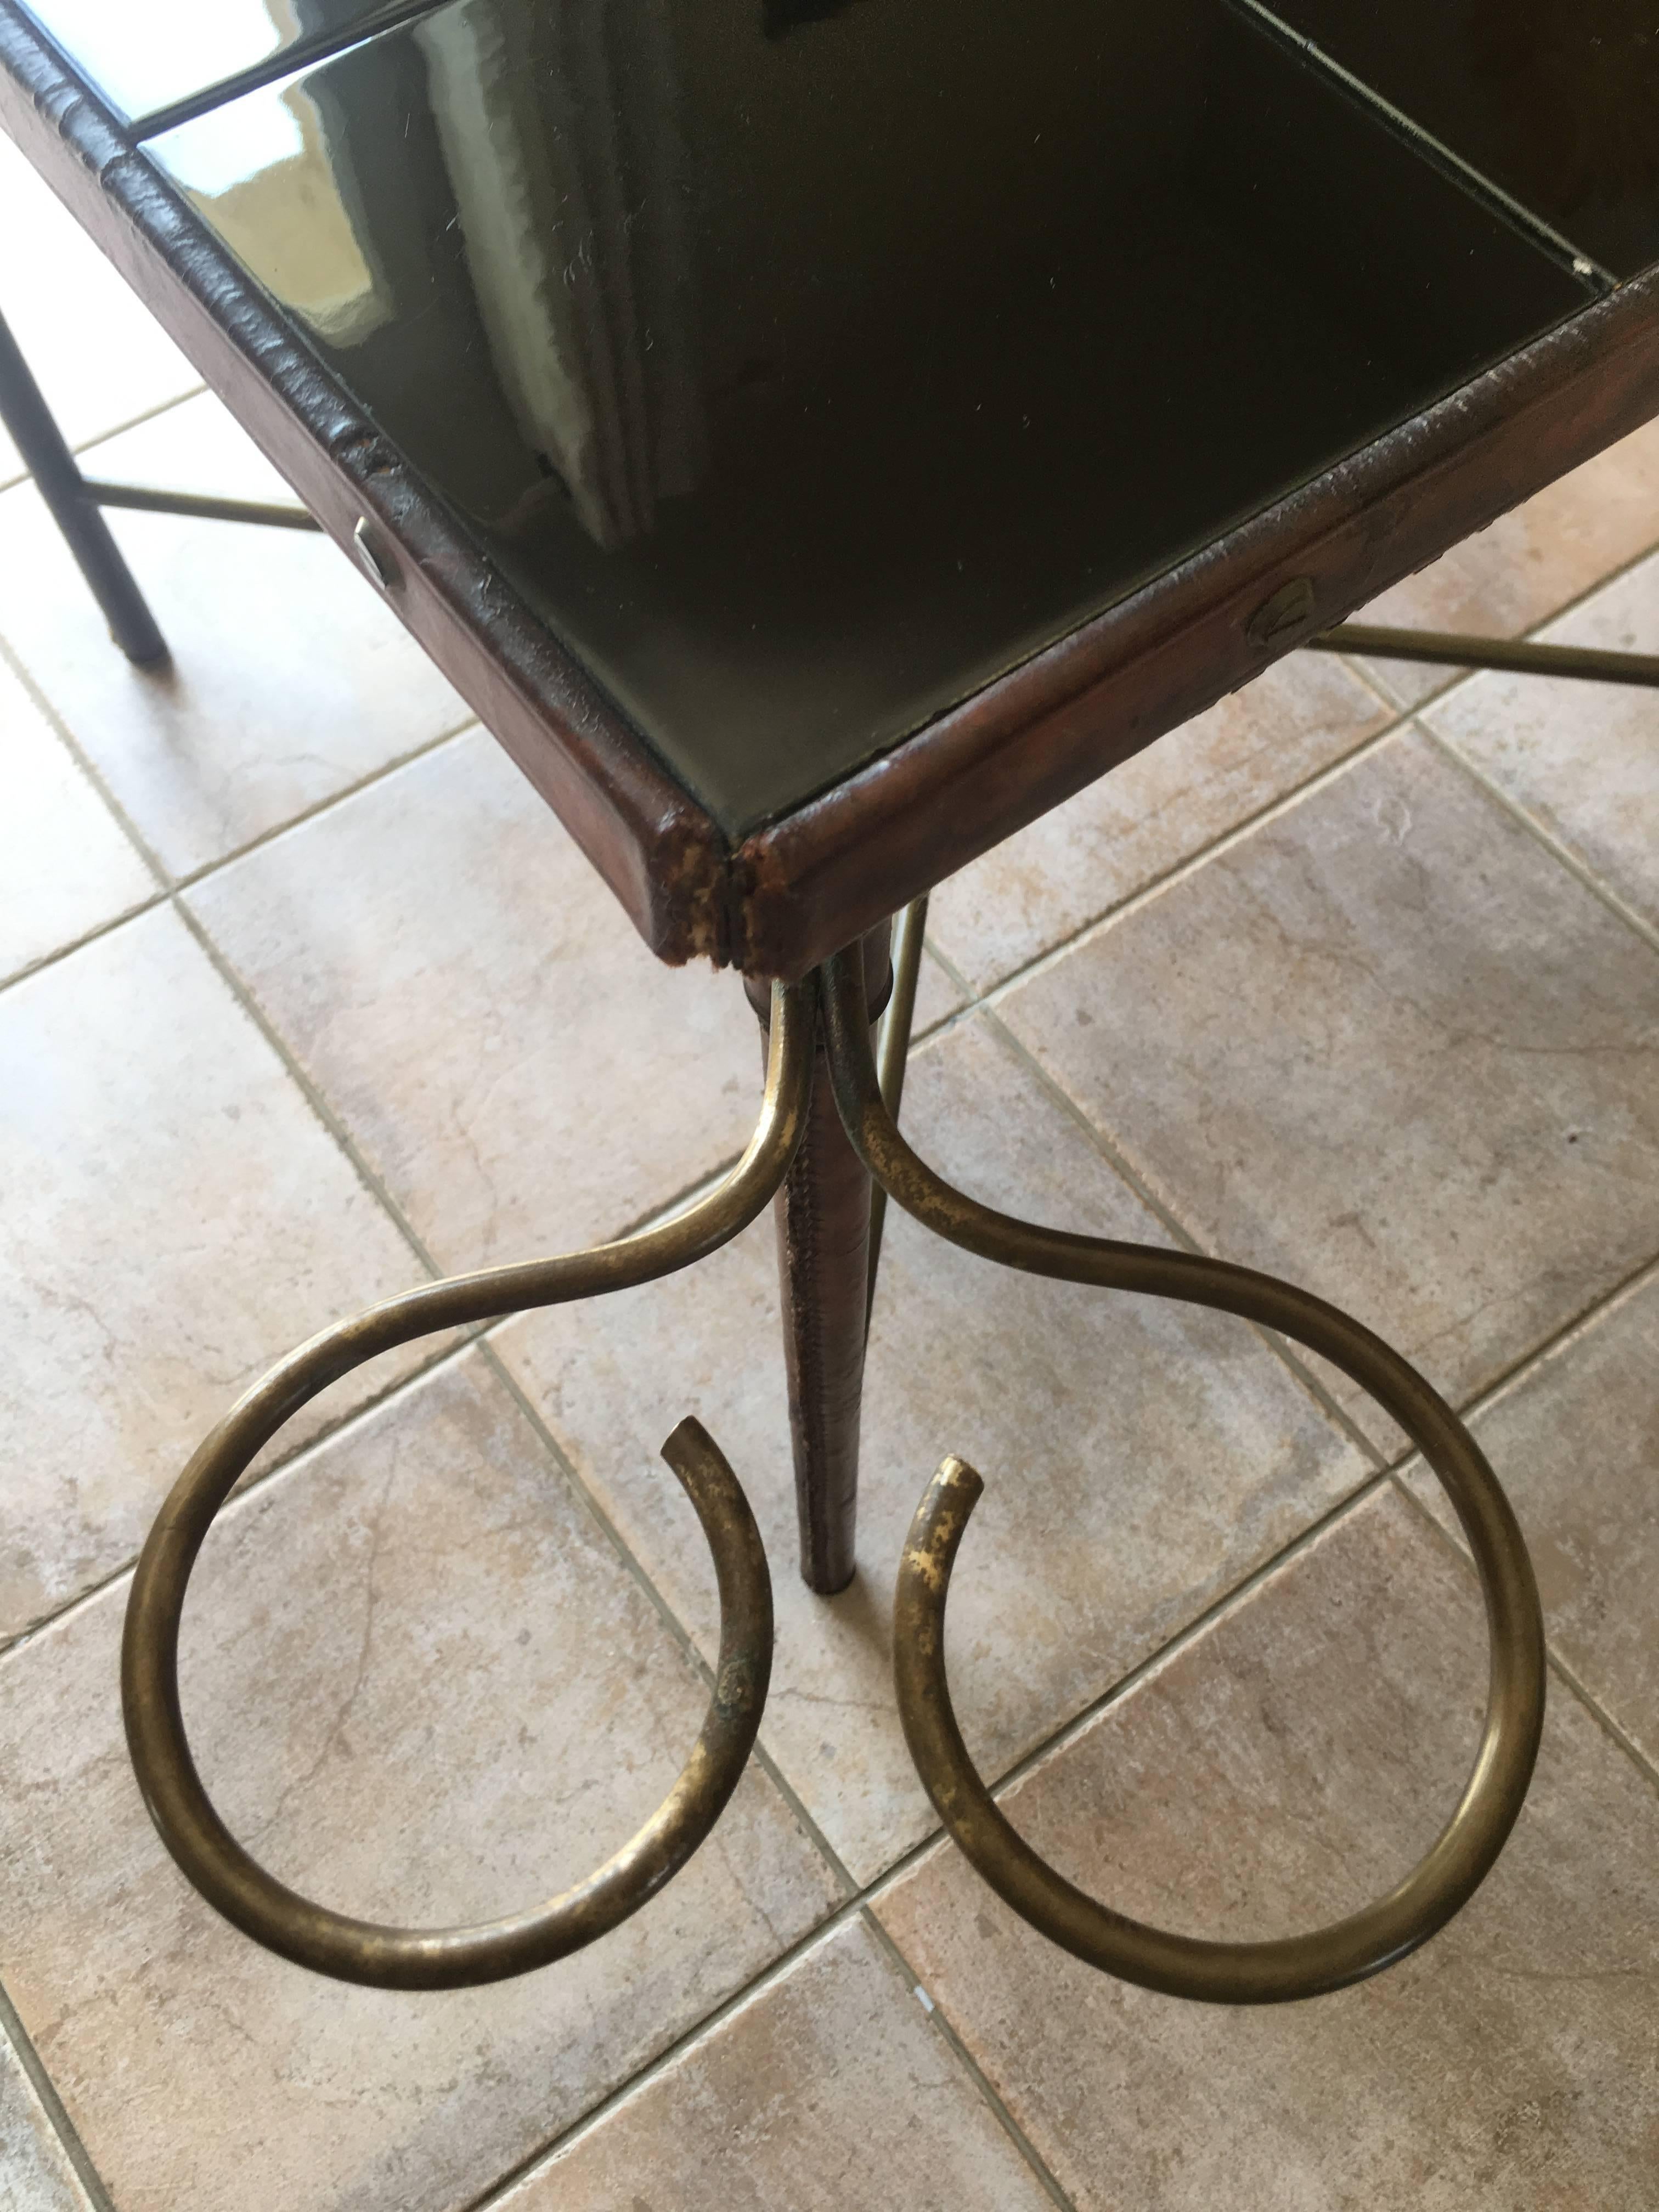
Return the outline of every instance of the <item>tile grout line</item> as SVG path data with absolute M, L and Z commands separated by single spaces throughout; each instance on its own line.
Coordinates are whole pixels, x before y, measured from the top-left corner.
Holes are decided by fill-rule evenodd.
M 1498 805 L 1504 814 L 1523 830 L 1585 890 L 1650 949 L 1659 952 L 1659 929 L 1628 906 L 1620 895 L 1590 867 L 1588 862 L 1553 833 L 1517 799 L 1459 749 L 1455 742 L 1419 718 L 1416 730 L 1440 757 Z
M 465 2212 L 483 2212 L 538 2166 L 549 2164 L 577 2138 L 591 2131 L 693 2046 L 718 2030 L 730 2016 L 781 1979 L 805 1952 L 861 1915 L 873 1918 L 872 1908 L 922 1860 L 949 1841 L 936 1825 L 844 1899 L 843 1902 L 738 1990 L 734 1990 L 653 2058 L 467 2205 Z M 1388 1471 L 1376 1470 L 1327 1510 L 1094 1698 L 1030 1747 L 987 1785 L 999 1796 L 1013 1788 L 1042 1761 L 1066 1749 L 1088 1726 L 1205 1636 L 1218 1620 L 1388 1484 Z M 874 1923 L 896 1957 L 903 1957 L 878 1920 Z M 830 1863 L 851 1879 L 830 1846 L 823 1845 Z M 965 2051 L 963 2061 L 976 2076 L 981 2070 Z M 946 2037 L 954 2049 L 958 2040 L 952 2027 Z M 993 2090 L 988 2100 L 996 2112 L 1000 2104 Z M 1024 2137 L 1010 2118 L 1017 2144 Z
M 1222 1622 L 1349 1517 L 1356 1515 L 1389 1484 L 1394 1471 L 1379 1468 L 1370 1473 L 1224 1592 L 1085 1705 L 1023 1753 L 987 1785 L 994 1797 L 1000 1797 L 1012 1791 L 1039 1766 L 1066 1752 L 1093 1724 L 1195 1647 Z M 871 1884 L 872 1890 L 890 1886 L 907 1868 L 901 1860 Z M 913 1857 L 941 1841 L 944 1831 L 936 1829 L 925 1843 L 914 1847 Z
M 1484 675 L 1506 673 L 1460 665 L 1451 668 L 1444 683 L 1412 703 L 1402 702 L 1389 691 L 1375 672 L 1378 665 L 1409 666 L 1414 665 L 1389 661 L 1386 653 L 1362 655 L 1347 650 L 1338 657 L 1367 684 L 1382 702 L 1402 718 L 1421 716 L 1466 689 Z M 1622 581 L 1659 553 L 1659 538 L 1620 561 L 1536 621 L 1512 633 L 1489 634 L 1501 644 L 1546 641 L 1544 633 L 1583 609 L 1605 590 Z M 1507 511 L 1508 514 L 1519 513 L 1527 502 Z M 1541 674 L 1536 680 L 1553 680 Z
M 1488 672 L 1464 668 L 1441 688 L 1413 704 L 1401 702 L 1385 688 L 1373 665 L 1382 655 L 1367 658 L 1347 653 L 1323 657 L 1338 660 L 1390 717 L 1389 722 L 1200 847 L 1137 885 L 1121 900 L 1091 916 L 1016 967 L 978 989 L 930 935 L 927 949 L 970 1001 L 942 1019 L 928 1035 L 1030 979 L 1103 928 L 1255 829 L 1266 823 L 1412 726 Z M 1499 641 L 1533 641 L 1659 554 L 1659 539 L 1617 565 L 1528 628 Z
M 94 451 L 100 446 L 161 417 L 191 400 L 210 395 L 210 388 L 204 379 L 188 390 L 160 401 L 110 428 L 98 432 L 71 449 L 76 454 Z
M 826 1943 L 861 1915 L 862 1895 L 848 1899 L 789 1946 L 748 1983 L 732 1991 L 684 2029 L 633 2074 L 465 2202 L 459 2212 L 489 2212 L 516 2188 L 552 2166 L 556 2159 L 638 2096 L 691 2050 L 719 2031 L 733 2016 L 760 2000 L 812 1950 Z
M 929 1994 L 898 1943 L 866 1901 L 861 1907 L 861 1917 L 888 1966 L 909 1997 L 924 2004 L 930 2027 L 967 2075 L 979 2097 L 1050 2199 L 1063 2212 L 1076 2212 L 1072 2200 L 1038 2151 L 939 2001 Z
M 1546 1635 L 1546 1665 L 1608 1740 L 1629 1759 L 1650 1786 L 1659 1791 L 1659 1771 L 1584 1683 L 1568 1661 L 1550 1644 Z M 1410 1508 L 1421 1524 L 1429 1529 L 1449 1556 L 1454 1558 L 1471 1580 L 1477 1580 L 1472 1556 L 1406 1483 L 1401 1469 L 1393 1469 L 1386 1478 L 1397 1494 Z
M 0 994 L 30 981 L 130 922 L 134 921 L 169 903 L 169 892 L 160 889 L 153 894 L 0 979 Z
M 210 388 L 204 382 L 199 382 L 189 390 L 172 396 L 106 429 L 100 430 L 70 449 L 76 457 L 94 451 L 100 446 L 155 420 L 190 400 L 204 396 Z M 34 483 L 32 471 L 21 468 L 18 473 L 0 483 L 0 495 Z
M 1470 1425 L 1499 1407 L 1556 1357 L 1606 1321 L 1659 1278 L 1659 1255 L 1650 1258 L 1515 1362 L 1457 1409 L 1461 1419 Z M 1611 1739 L 1632 1758 L 1647 1778 L 1659 1788 L 1659 1770 L 1583 1681 L 1575 1668 L 1549 1639 L 1547 1623 L 1547 1651 L 1550 1664 Z M 1422 1467 L 1422 1454 L 1414 1449 L 1393 1462 L 1387 1473 L 1395 1486 L 1473 1572 L 1473 1559 L 1461 1541 L 1420 1499 L 1408 1480 L 1414 1467 Z
M 154 873 L 160 873 L 162 884 L 153 895 L 0 980 L 0 994 L 48 969 L 125 924 L 189 891 L 286 836 L 481 727 L 475 715 L 372 769 L 364 776 L 199 867 L 175 878 L 167 872 L 158 855 L 150 851 L 82 749 L 54 712 L 50 719 L 52 731 L 70 751 L 75 762 Z M 0 636 L 0 656 L 16 675 L 26 675 Z M 33 703 L 46 708 L 45 698 L 32 684 Z
M 356 779 L 211 860 L 177 875 L 170 870 L 118 797 L 102 772 L 3 633 L 0 633 L 0 659 L 65 749 L 158 884 L 155 895 L 0 981 L 0 993 L 181 892 L 191 890 L 259 850 L 483 726 L 463 699 L 463 719 L 406 751 L 381 763 Z
M 1635 1296 L 1659 1271 L 1659 1255 L 1649 1255 L 1608 1288 L 1595 1294 L 1588 1304 L 1559 1324 L 1549 1334 L 1519 1354 L 1453 1409 L 1466 1425 L 1488 1413 L 1577 1338 L 1601 1322 L 1627 1298 Z M 1414 1446 L 1389 1462 L 1389 1472 L 1401 1473 L 1422 1455 Z
M 623 1568 L 641 1590 L 681 1654 L 706 1691 L 714 1692 L 716 1670 L 703 1656 L 694 1633 L 658 1584 L 494 1345 L 483 1340 L 483 1356 L 559 1470 L 577 1504 L 581 1506 L 612 1549 Z M 859 1887 L 758 1736 L 752 1756 L 779 1792 L 810 1845 L 820 1855 L 843 1895 L 843 1903 L 853 1902 Z
M 1232 823 L 1217 835 L 1141 881 L 1110 905 L 1087 918 L 1012 969 L 978 988 L 929 935 L 927 947 L 959 988 L 969 993 L 971 1004 L 943 1018 L 947 1021 L 994 1002 L 1053 966 L 1090 939 L 1226 850 L 1358 763 L 1409 725 L 1412 713 L 1380 696 L 1378 702 L 1392 717 L 1385 725 L 1358 740 L 1350 749 L 1322 764 L 1305 779 L 1275 794 L 1253 812 Z
M 608 1235 L 607 1242 L 620 1242 L 671 1222 L 706 1194 L 710 1194 L 730 1176 L 743 1157 L 741 1150 L 733 1152 L 712 1170 L 691 1180 L 667 1197 L 656 1201 L 632 1217 L 623 1225 Z M 509 1316 L 489 1326 L 493 1329 L 504 1328 L 514 1316 Z
M 484 1332 L 478 1324 L 462 1325 L 459 1341 L 440 1348 L 409 1373 L 397 1378 L 380 1392 L 345 1409 L 263 1468 L 257 1467 L 234 1486 L 222 1510 L 227 1510 L 282 1476 L 295 1471 L 306 1459 L 348 1436 L 356 1426 L 382 1414 L 404 1391 L 413 1391 L 463 1357 L 480 1341 Z M 66 1622 L 134 1572 L 139 1554 L 136 1550 L 92 1582 L 78 1589 L 58 1607 L 0 1640 L 0 1663 L 30 1644 L 47 1631 Z
M 6 1990 L 0 1984 L 0 2038 L 9 2042 L 43 2110 L 65 2156 L 95 2212 L 116 2212 L 114 2203 Z
M 1058 966 L 1063 959 L 1196 874 L 1200 868 L 1225 854 L 1342 778 L 1409 727 L 1413 717 L 1403 712 L 1336 759 L 1327 763 L 1306 780 L 1276 796 L 1261 809 L 1139 885 L 1117 903 L 1079 926 L 1077 930 L 984 988 L 975 1001 L 980 1007 L 993 1008 L 1018 988 Z
M 1659 1269 L 1659 1255 L 1649 1255 L 1611 1285 L 1594 1292 L 1586 1304 L 1557 1323 L 1544 1337 L 1525 1346 L 1474 1391 L 1454 1403 L 1454 1410 L 1467 1424 L 1579 1333 L 1595 1323 Z M 1036 1079 L 1091 1139 L 1108 1164 L 1157 1215 L 1183 1249 L 1210 1257 L 1201 1242 L 1189 1235 L 1177 1215 L 1140 1176 L 1127 1156 L 1120 1154 L 1111 1133 L 1097 1128 L 1082 1108 L 1048 1074 L 1024 1045 L 992 1012 L 986 1015 Z M 1315 1400 L 1383 1472 L 1397 1472 L 1421 1456 L 1414 1444 L 1390 1455 L 1385 1447 L 1372 1441 L 1329 1392 L 1268 1328 L 1249 1323 L 1270 1346 Z
M 1630 1759 L 1656 1792 L 1659 1792 L 1659 1768 L 1589 1689 L 1571 1665 L 1558 1650 L 1548 1650 L 1549 1666 L 1577 1703 L 1581 1705 L 1602 1732 Z
M 228 988 L 301 1093 L 315 1117 L 346 1158 L 362 1185 L 380 1206 L 430 1281 L 441 1274 L 434 1259 L 396 1205 L 381 1177 L 374 1169 L 245 980 L 185 900 L 175 892 L 170 901 L 174 911 Z
M 1116 1137 L 1097 1123 L 1001 1018 L 994 1008 L 983 1005 L 979 1010 L 1006 1049 L 1026 1069 L 1034 1081 L 1084 1135 L 1110 1170 L 1152 1214 L 1181 1250 L 1196 1257 L 1216 1258 L 1122 1149 Z M 1389 1464 L 1386 1450 L 1374 1440 L 1279 1333 L 1243 1316 L 1235 1316 L 1291 1375 L 1296 1385 L 1379 1472 Z
M 463 720 L 399 755 L 385 761 L 358 779 L 264 830 L 234 848 L 173 878 L 173 888 L 179 892 L 192 890 L 301 827 L 307 826 L 335 809 L 482 726 L 469 708 Z
M 63 744 L 151 873 L 162 894 L 171 890 L 173 878 L 116 796 L 100 770 L 3 633 L 0 631 L 0 663 L 10 672 L 35 708 Z
M 922 1987 L 900 1949 L 871 1909 L 874 1893 L 940 1840 L 935 1831 L 896 1862 L 849 1895 L 744 1984 L 696 2019 L 632 2074 L 467 2201 L 461 2212 L 488 2212 L 526 2183 L 550 2170 L 561 2157 L 646 2093 L 678 2063 L 718 2035 L 731 2020 L 761 2002 L 809 1956 L 856 1924 L 872 1935 L 889 1969 L 899 1972 L 906 1996 Z M 1061 2212 L 1073 2212 L 1070 2203 L 955 2030 L 930 1998 L 930 2021 L 975 2088 Z

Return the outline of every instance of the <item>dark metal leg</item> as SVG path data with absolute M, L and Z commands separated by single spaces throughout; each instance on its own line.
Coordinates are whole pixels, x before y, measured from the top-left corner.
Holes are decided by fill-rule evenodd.
M 835 1102 L 820 1030 L 805 1131 L 775 1205 L 803 1579 L 817 1594 L 831 1595 L 845 1588 L 854 1574 L 859 1438 L 868 1296 L 872 1181 L 845 1134 Z M 872 1019 L 886 1002 L 890 976 L 890 927 L 884 924 L 864 939 L 865 974 Z M 750 984 L 750 1000 L 765 1020 L 767 985 Z
M 167 646 L 96 504 L 88 494 L 77 465 L 3 319 L 0 318 L 0 419 L 3 421 L 123 652 L 137 665 L 153 664 L 167 659 Z

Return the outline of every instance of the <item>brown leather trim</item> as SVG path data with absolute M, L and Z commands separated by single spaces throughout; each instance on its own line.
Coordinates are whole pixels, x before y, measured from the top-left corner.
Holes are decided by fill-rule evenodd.
M 398 580 L 387 596 L 402 620 L 556 812 L 661 958 L 676 963 L 700 955 L 726 961 L 727 842 L 710 816 L 653 761 L 642 739 L 492 568 L 473 541 L 311 354 L 177 194 L 128 145 L 115 118 L 79 83 L 11 0 L 0 0 L 0 121 L 331 534 L 349 553 L 358 519 L 369 517 L 394 552 Z
M 732 958 L 748 970 L 791 978 L 1266 667 L 1304 637 L 1322 630 L 1659 412 L 1659 270 L 1628 284 L 1116 605 L 811 803 L 748 838 L 732 862 Z M 1267 602 L 1303 578 L 1312 588 L 1291 597 L 1303 618 L 1265 643 L 1250 629 Z
M 1168 573 L 732 852 L 711 816 L 658 763 L 644 740 L 498 575 L 477 546 L 331 378 L 9 0 L 0 0 L 0 119 L 336 539 L 348 547 L 359 516 L 372 518 L 398 551 L 401 581 L 390 596 L 401 617 L 553 807 L 662 959 L 731 961 L 752 975 L 795 976 L 986 850 L 1466 536 L 1659 412 L 1659 270 L 1630 283 Z M 1250 626 L 1267 601 L 1303 579 L 1302 620 L 1265 638 Z

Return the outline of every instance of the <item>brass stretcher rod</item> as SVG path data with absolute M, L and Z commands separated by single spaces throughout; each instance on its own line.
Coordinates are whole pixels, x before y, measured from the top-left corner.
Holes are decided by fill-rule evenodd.
M 878 1082 L 886 1112 L 896 1124 L 899 1117 L 912 1033 L 929 896 L 925 893 L 902 910 L 894 923 L 891 950 L 893 982 L 887 1008 L 882 1022 L 877 1054 Z M 872 1194 L 867 1276 L 866 1327 L 874 1306 L 888 1195 L 880 1182 L 875 1182 Z
M 1659 656 L 1617 650 L 1503 640 L 1477 635 L 1346 623 L 1305 641 L 1300 649 L 1366 655 L 1429 665 L 1443 665 L 1659 689 Z M 305 507 L 291 503 L 244 500 L 86 478 L 81 485 L 85 496 L 97 506 L 319 532 L 321 526 Z M 906 922 L 918 908 L 925 921 L 926 896 L 902 913 L 894 933 L 895 1004 L 899 1000 L 898 971 L 908 948 Z M 872 1225 L 872 1299 L 880 1240 L 883 1200 L 878 1191 Z M 902 1043 L 892 1064 L 884 1050 L 882 1063 L 884 1091 L 890 1079 L 902 1091 Z M 883 1033 L 908 1042 L 915 981 L 905 1019 L 895 1023 L 890 1013 Z
M 306 507 L 296 504 L 245 500 L 120 483 L 83 477 L 81 488 L 84 495 L 100 507 L 179 515 L 192 519 L 228 521 L 318 532 L 322 526 Z
M 1362 654 L 1432 665 L 1445 665 L 1659 689 L 1659 658 L 1630 652 L 1495 639 L 1483 636 L 1348 623 L 1306 641 L 1302 649 Z

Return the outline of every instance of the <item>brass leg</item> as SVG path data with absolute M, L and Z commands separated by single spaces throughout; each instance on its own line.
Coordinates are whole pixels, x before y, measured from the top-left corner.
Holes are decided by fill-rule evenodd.
M 1474 1438 L 1419 1373 L 1361 1324 L 1291 1284 L 1197 1254 L 1075 1235 L 1004 1215 L 947 1183 L 907 1144 L 892 1118 L 915 977 L 921 911 L 910 909 L 901 933 L 897 1016 L 884 1042 L 884 1086 L 871 1048 L 872 1015 L 890 987 L 887 927 L 848 947 L 804 984 L 770 988 L 766 1098 L 748 1151 L 720 1183 L 671 1220 L 598 1248 L 423 1285 L 312 1338 L 242 1396 L 193 1455 L 150 1533 L 133 1577 L 122 1647 L 122 1699 L 134 1771 L 163 1841 L 198 1890 L 230 1921 L 281 1956 L 347 1981 L 404 1990 L 465 1987 L 530 1971 L 567 1955 L 615 1927 L 673 1878 L 713 1829 L 755 1746 L 769 1675 L 773 1630 L 770 1580 L 758 1532 L 735 1474 L 695 1420 L 680 1424 L 663 1450 L 704 1527 L 720 1587 L 721 1643 L 704 1729 L 677 1784 L 637 1834 L 583 1883 L 527 1911 L 488 1923 L 427 1930 L 362 1922 L 289 1890 L 226 1830 L 193 1765 L 178 1696 L 178 1644 L 188 1581 L 207 1531 L 242 1474 L 284 1421 L 331 1382 L 380 1352 L 441 1328 L 599 1295 L 659 1279 L 718 1250 L 776 1197 L 805 1577 L 816 1590 L 836 1591 L 851 1579 L 872 1178 L 918 1223 L 954 1245 L 1038 1277 L 1173 1300 L 1247 1317 L 1310 1347 L 1361 1383 L 1416 1443 L 1463 1525 L 1486 1600 L 1489 1641 L 1487 1709 L 1480 1749 L 1459 1805 L 1424 1858 L 1388 1895 L 1344 1919 L 1297 1936 L 1221 1942 L 1139 1923 L 1076 1887 L 1012 1826 L 974 1765 L 954 1718 L 945 1663 L 946 1601 L 955 1554 L 983 1485 L 971 1467 L 948 1457 L 922 1500 L 901 1560 L 894 1618 L 895 1686 L 907 1744 L 941 1821 L 973 1866 L 1026 1922 L 1082 1960 L 1163 1993 L 1212 2002 L 1265 2004 L 1345 1987 L 1403 1958 L 1455 1914 L 1491 1869 L 1522 1808 L 1541 1733 L 1547 1674 L 1541 1608 L 1521 1529 Z
M 453 1326 L 585 1299 L 663 1278 L 721 1248 L 758 1216 L 782 1182 L 804 1127 L 817 1017 L 812 989 L 776 987 L 770 1007 L 766 1090 L 759 1122 L 744 1154 L 719 1184 L 670 1220 L 596 1248 L 428 1283 L 314 1335 L 243 1395 L 191 1457 L 149 1533 L 132 1580 L 122 1644 L 122 1698 L 129 1747 L 145 1803 L 167 1847 L 192 1884 L 223 1916 L 270 1950 L 316 1972 L 368 1986 L 414 1990 L 474 1986 L 530 1971 L 583 1948 L 629 1916 L 670 1881 L 705 1840 L 738 1783 L 755 1743 L 769 1679 L 773 1639 L 771 1582 L 758 1530 L 733 1472 L 701 1425 L 688 1419 L 669 1437 L 662 1452 L 696 1512 L 712 1554 L 720 1595 L 720 1640 L 712 1698 L 693 1754 L 659 1810 L 609 1861 L 581 1883 L 525 1912 L 474 1924 L 424 1930 L 359 1920 L 288 1889 L 229 1833 L 204 1789 L 190 1751 L 178 1691 L 178 1647 L 189 1577 L 213 1520 L 257 1454 L 294 1413 L 334 1381 L 384 1351 Z
M 1429 1852 L 1386 1897 L 1342 1920 L 1300 1936 L 1218 1942 L 1137 1923 L 1085 1893 L 1042 1858 L 1006 1819 L 975 1767 L 954 1718 L 945 1671 L 945 1603 L 955 1556 L 983 1485 L 975 1470 L 951 1455 L 922 1498 L 901 1559 L 894 1617 L 895 1683 L 902 1723 L 917 1771 L 946 1830 L 976 1870 L 1027 1923 L 1088 1964 L 1166 1994 L 1210 2002 L 1261 2003 L 1296 2000 L 1345 1986 L 1402 1959 L 1455 1914 L 1490 1870 L 1522 1808 L 1540 1741 L 1547 1688 L 1543 1621 L 1536 1583 L 1520 1527 L 1477 1443 L 1456 1415 L 1405 1358 L 1350 1316 L 1285 1281 L 1200 1255 L 1077 1235 L 1005 1215 L 948 1183 L 915 1152 L 892 1122 L 871 1052 L 860 961 L 843 951 L 820 970 L 818 1016 L 831 1078 L 850 1142 L 888 1194 L 927 1230 L 985 1260 L 1044 1278 L 1173 1300 L 1245 1316 L 1310 1347 L 1358 1381 L 1410 1436 L 1449 1498 L 1468 1541 L 1486 1604 L 1489 1650 L 1487 1711 L 1481 1745 L 1462 1799 Z
M 799 1516 L 800 1574 L 811 1589 L 827 1596 L 845 1589 L 854 1573 L 860 1422 L 869 1291 L 872 1178 L 847 1139 L 836 1104 L 820 1027 L 815 1054 L 811 1096 L 803 1139 L 775 1203 L 788 1393 Z M 863 940 L 865 974 L 872 1021 L 885 1004 L 890 982 L 890 928 L 885 923 Z M 748 994 L 764 1023 L 769 986 L 750 981 Z
M 878 1050 L 878 1082 L 885 1110 L 896 1125 L 898 1121 L 909 1052 L 929 897 L 925 893 L 899 913 L 892 927 L 892 992 L 880 1027 Z M 872 1197 L 866 1307 L 866 1332 L 874 1304 L 888 1194 L 879 1182 L 874 1183 Z

